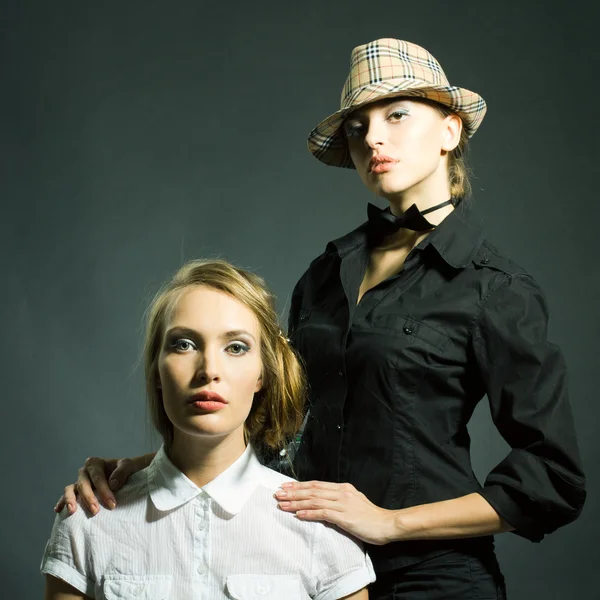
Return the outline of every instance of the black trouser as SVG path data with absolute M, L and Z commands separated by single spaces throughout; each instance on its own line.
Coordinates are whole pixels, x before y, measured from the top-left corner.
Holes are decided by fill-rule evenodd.
M 376 582 L 369 587 L 369 600 L 506 600 L 506 593 L 504 579 L 493 551 L 483 555 L 472 555 L 456 551 L 451 552 L 392 572 L 379 574 Z

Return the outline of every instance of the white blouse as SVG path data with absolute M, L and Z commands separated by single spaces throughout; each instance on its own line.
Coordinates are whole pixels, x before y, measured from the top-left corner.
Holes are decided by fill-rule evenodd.
M 361 589 L 375 579 L 371 562 L 358 542 L 331 525 L 301 521 L 292 514 L 279 510 L 273 495 L 282 483 L 290 479 L 262 465 L 249 445 L 243 455 L 224 472 L 201 489 L 173 465 L 162 447 L 149 467 L 133 475 L 127 485 L 117 492 L 117 507 L 112 511 L 102 509 L 94 518 L 81 509 L 71 516 L 64 510 L 57 516 L 42 560 L 41 571 L 65 581 L 88 596 L 98 599 L 192 600 L 298 600 L 302 599 L 335 600 Z

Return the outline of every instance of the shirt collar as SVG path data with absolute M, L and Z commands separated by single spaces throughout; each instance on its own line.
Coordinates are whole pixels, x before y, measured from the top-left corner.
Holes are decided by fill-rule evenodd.
M 245 503 L 253 492 L 260 480 L 262 467 L 252 447 L 248 445 L 245 451 L 231 466 L 201 489 L 172 464 L 162 445 L 148 469 L 149 494 L 154 505 L 159 511 L 168 511 L 179 507 L 193 499 L 204 492 L 208 495 L 224 510 L 233 515 L 240 512 Z
M 454 268 L 459 269 L 466 267 L 476 255 L 483 240 L 483 235 L 481 227 L 473 222 L 469 210 L 461 203 L 449 214 L 423 242 L 423 246 L 432 245 L 438 253 L 447 264 Z
M 483 238 L 481 227 L 472 222 L 472 218 L 469 210 L 462 201 L 415 249 L 421 250 L 430 244 L 448 265 L 456 269 L 465 268 L 474 257 L 480 248 Z M 367 245 L 369 240 L 369 222 L 367 221 L 356 229 L 329 243 L 336 248 L 341 259 L 358 247 Z

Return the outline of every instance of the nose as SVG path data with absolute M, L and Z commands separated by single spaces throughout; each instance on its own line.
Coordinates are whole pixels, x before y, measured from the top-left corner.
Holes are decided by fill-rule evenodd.
M 380 119 L 374 118 L 370 118 L 366 126 L 367 129 L 364 138 L 365 144 L 368 148 L 373 149 L 380 147 L 385 143 L 385 123 Z
M 198 353 L 198 359 L 194 378 L 196 383 L 202 386 L 212 382 L 216 382 L 220 380 L 220 372 L 218 355 L 218 351 L 212 351 L 208 349 L 204 349 L 204 351 Z

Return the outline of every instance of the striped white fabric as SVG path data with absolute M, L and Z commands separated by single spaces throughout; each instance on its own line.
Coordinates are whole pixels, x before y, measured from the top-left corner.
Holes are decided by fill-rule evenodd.
M 117 495 L 118 506 L 114 511 L 102 510 L 93 518 L 80 509 L 69 518 L 65 510 L 57 517 L 42 560 L 41 570 L 67 582 L 91 598 L 104 599 L 191 600 L 258 599 L 262 600 L 339 599 L 362 588 L 375 579 L 371 561 L 356 541 L 333 527 L 322 523 L 304 522 L 278 509 L 273 494 L 288 478 L 260 464 L 250 445 L 233 465 L 203 488 L 199 488 L 174 466 L 161 448 L 151 465 L 133 476 L 130 481 Z

